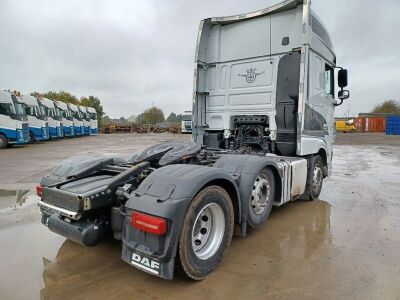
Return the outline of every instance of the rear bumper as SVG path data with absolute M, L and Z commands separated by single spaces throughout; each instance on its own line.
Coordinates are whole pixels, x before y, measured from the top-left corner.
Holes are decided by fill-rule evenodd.
M 77 243 L 87 246 L 93 246 L 99 243 L 103 236 L 105 231 L 103 224 L 97 223 L 90 221 L 83 220 L 74 222 L 67 222 L 63 220 L 59 214 L 55 213 L 49 213 L 42 210 L 42 216 L 41 223 L 48 227 L 51 231 Z

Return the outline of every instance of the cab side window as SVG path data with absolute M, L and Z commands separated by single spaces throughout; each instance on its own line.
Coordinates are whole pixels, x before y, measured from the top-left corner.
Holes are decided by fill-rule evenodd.
M 325 72 L 324 76 L 325 80 L 325 92 L 333 97 L 334 97 L 334 70 L 330 65 L 326 64 L 325 65 Z
M 32 116 L 36 116 L 35 110 L 34 107 L 30 106 L 26 106 L 25 109 L 27 115 Z
M 11 111 L 10 109 L 10 105 L 7 103 L 0 103 L 0 114 L 3 115 L 10 115 Z

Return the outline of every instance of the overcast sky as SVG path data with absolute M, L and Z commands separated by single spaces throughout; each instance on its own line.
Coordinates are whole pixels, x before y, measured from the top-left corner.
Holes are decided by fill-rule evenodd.
M 180 113 L 191 108 L 194 50 L 199 22 L 203 18 L 236 14 L 257 10 L 281 1 L 273 0 L 134 0 L 127 1 L 89 0 L 37 0 L 33 1 L 13 0 L 0 0 L 0 87 L 18 89 L 24 93 L 66 90 L 78 96 L 95 95 L 101 99 L 106 113 L 112 117 L 128 116 L 139 113 L 154 103 L 168 113 L 172 111 Z M 350 107 L 352 113 L 369 111 L 374 105 L 385 99 L 400 99 L 400 40 L 398 31 L 400 27 L 399 0 L 383 0 L 378 2 L 361 0 L 313 0 L 313 8 L 328 27 L 336 51 L 338 64 L 349 69 L 351 99 L 338 109 L 337 115 L 342 115 Z

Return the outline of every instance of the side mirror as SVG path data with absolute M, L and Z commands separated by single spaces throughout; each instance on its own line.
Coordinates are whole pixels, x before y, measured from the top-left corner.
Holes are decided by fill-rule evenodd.
M 347 69 L 340 69 L 338 72 L 338 85 L 340 88 L 344 88 L 347 87 L 348 83 L 348 73 Z
M 348 99 L 350 96 L 350 92 L 347 90 L 340 90 L 338 93 L 338 98 L 342 100 Z

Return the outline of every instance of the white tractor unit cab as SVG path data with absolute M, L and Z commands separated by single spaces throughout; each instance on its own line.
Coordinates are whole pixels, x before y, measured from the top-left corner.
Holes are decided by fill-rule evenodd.
M 6 148 L 8 145 L 17 144 L 25 144 L 29 142 L 29 132 L 27 118 L 23 104 L 19 102 L 16 96 L 10 92 L 0 90 L 0 149 Z
M 47 118 L 46 114 L 42 105 L 38 100 L 38 99 L 32 96 L 28 95 L 22 95 L 17 97 L 24 105 L 28 120 L 30 141 L 32 143 L 39 141 L 49 140 L 49 130 L 48 125 Z
M 88 113 L 86 107 L 82 106 L 77 106 L 81 114 L 84 128 L 83 134 L 86 135 L 90 135 L 91 130 L 90 127 L 90 118 Z
M 55 104 L 56 111 L 61 117 L 62 129 L 63 137 L 73 137 L 75 136 L 75 132 L 73 118 L 72 112 L 68 107 L 66 103 L 59 101 L 54 101 L 54 106 Z
M 75 104 L 68 103 L 67 105 L 72 114 L 73 118 L 74 128 L 75 134 L 76 136 L 80 136 L 84 134 L 84 127 L 83 118 L 78 106 L 74 105 Z
M 182 115 L 181 130 L 182 133 L 192 133 L 192 112 L 190 111 L 184 111 L 186 112 Z
M 63 137 L 63 130 L 62 117 L 60 111 L 56 109 L 55 102 L 51 100 L 46 98 L 41 98 L 43 99 L 39 99 L 39 101 L 42 105 L 44 109 L 48 119 L 49 130 L 49 134 L 50 138 L 54 139 L 58 139 Z
M 236 16 L 205 19 L 201 23 L 199 32 L 195 58 L 196 66 L 193 102 L 193 140 L 208 147 L 238 150 L 244 153 L 252 153 L 256 149 L 262 152 L 285 156 L 310 158 L 314 156 L 318 162 L 322 160 L 322 168 L 314 170 L 314 178 L 326 177 L 331 172 L 332 146 L 335 137 L 334 118 L 335 107 L 349 97 L 349 92 L 342 89 L 347 86 L 347 70 L 338 67 L 332 43 L 327 30 L 315 13 L 310 9 L 311 1 L 303 0 L 289 0 L 263 10 Z M 335 99 L 335 68 L 338 68 L 339 104 Z
M 168 279 L 174 279 L 176 265 L 192 280 L 202 280 L 221 265 L 234 232 L 246 237 L 248 227 L 257 228 L 267 222 L 272 208 L 299 199 L 311 201 L 319 197 L 324 179 L 331 171 L 332 145 L 335 136 L 334 109 L 350 96 L 347 87 L 347 71 L 341 68 L 338 72 L 339 102 L 335 100 L 335 77 L 336 59 L 327 30 L 310 8 L 311 0 L 286 0 L 276 5 L 256 12 L 228 17 L 209 18 L 201 21 L 196 52 L 192 118 L 193 122 L 192 135 L 194 142 L 182 141 L 168 141 L 139 150 L 127 161 L 118 157 L 90 156 L 73 157 L 56 167 L 53 172 L 42 178 L 37 190 L 41 200 L 42 223 L 52 231 L 84 245 L 93 246 L 111 229 L 115 239 L 122 241 L 122 260 L 148 273 Z
M 86 107 L 87 111 L 88 115 L 89 114 L 90 121 L 90 125 L 91 133 L 89 134 L 98 134 L 98 126 L 97 113 L 95 109 L 91 107 Z

